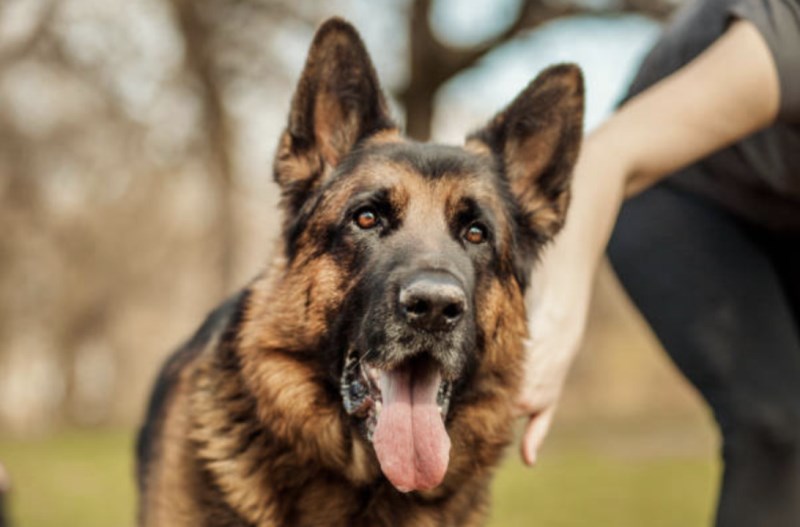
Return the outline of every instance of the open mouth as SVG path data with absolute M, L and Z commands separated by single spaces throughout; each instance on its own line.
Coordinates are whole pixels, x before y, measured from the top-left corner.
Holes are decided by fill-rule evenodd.
M 370 366 L 361 354 L 354 348 L 347 353 L 341 380 L 341 392 L 346 413 L 360 420 L 362 431 L 372 443 L 384 474 L 398 490 L 403 492 L 432 489 L 440 484 L 446 472 L 449 459 L 450 441 L 444 426 L 452 390 L 452 383 L 442 379 L 438 366 L 428 353 L 419 353 L 390 370 L 384 370 Z

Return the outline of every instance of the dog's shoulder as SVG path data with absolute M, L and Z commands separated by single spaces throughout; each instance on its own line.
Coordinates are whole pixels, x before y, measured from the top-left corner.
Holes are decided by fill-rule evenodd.
M 183 375 L 199 357 L 205 353 L 213 352 L 234 321 L 238 319 L 244 306 L 248 290 L 241 290 L 212 311 L 192 337 L 169 356 L 162 366 L 151 393 L 143 424 L 139 431 L 136 445 L 137 477 L 139 488 L 143 490 L 147 468 L 156 454 L 160 431 L 171 399 L 175 393 Z

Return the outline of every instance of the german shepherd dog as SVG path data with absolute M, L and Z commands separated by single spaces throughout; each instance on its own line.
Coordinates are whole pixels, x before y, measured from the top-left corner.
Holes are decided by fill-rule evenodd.
M 193 338 L 167 361 L 157 382 L 137 447 L 141 526 L 469 526 L 482 524 L 487 513 L 490 476 L 512 434 L 512 407 L 521 379 L 526 320 L 522 294 L 537 252 L 562 226 L 569 199 L 569 178 L 581 141 L 583 94 L 581 71 L 573 65 L 554 66 L 537 77 L 512 103 L 460 147 L 423 144 L 402 138 L 390 116 L 368 53 L 354 27 L 338 18 L 322 24 L 313 41 L 276 154 L 273 174 L 282 192 L 282 245 L 273 264 L 240 293 L 212 313 Z

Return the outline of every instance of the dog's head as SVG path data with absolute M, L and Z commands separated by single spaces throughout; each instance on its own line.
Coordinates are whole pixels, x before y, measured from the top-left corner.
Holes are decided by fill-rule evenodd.
M 489 346 L 503 347 L 503 312 L 511 310 L 516 320 L 524 319 L 522 299 L 526 278 L 538 249 L 562 226 L 569 198 L 569 178 L 581 139 L 583 98 L 581 74 L 575 66 L 563 65 L 546 70 L 484 128 L 469 136 L 463 148 L 416 143 L 402 138 L 388 113 L 373 66 L 357 32 L 345 22 L 334 18 L 323 25 L 316 35 L 292 103 L 288 126 L 281 139 L 275 165 L 275 177 L 282 191 L 285 218 L 283 228 L 288 275 L 304 276 L 304 320 L 291 323 L 314 336 L 322 360 L 327 362 L 347 418 L 373 446 L 384 475 L 401 491 L 436 488 L 447 472 L 450 447 L 448 420 L 489 354 Z M 492 360 L 502 362 L 503 349 L 492 351 Z

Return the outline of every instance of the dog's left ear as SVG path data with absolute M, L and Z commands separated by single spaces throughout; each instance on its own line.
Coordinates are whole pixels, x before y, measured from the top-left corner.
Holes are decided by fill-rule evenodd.
M 375 71 L 365 46 L 354 27 L 340 18 L 331 18 L 318 29 L 311 45 L 306 63 L 293 98 L 287 127 L 280 140 L 274 168 L 275 179 L 281 188 L 289 212 L 296 212 L 309 194 L 359 141 L 380 131 L 397 128 L 390 118 Z
M 563 225 L 570 196 L 569 187 L 572 171 L 581 145 L 584 102 L 583 78 L 580 70 L 576 65 L 564 64 L 548 68 L 526 87 L 507 108 L 494 117 L 484 128 L 470 135 L 467 140 L 466 149 L 484 153 L 487 147 L 500 163 L 511 190 L 521 209 L 523 228 L 529 229 L 541 241 L 551 239 Z

